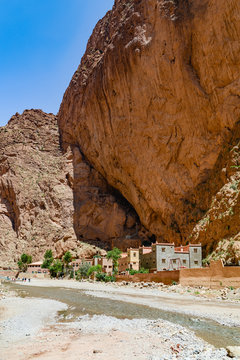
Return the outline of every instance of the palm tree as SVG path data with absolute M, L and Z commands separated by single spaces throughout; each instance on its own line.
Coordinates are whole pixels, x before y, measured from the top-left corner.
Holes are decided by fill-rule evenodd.
M 113 273 L 116 274 L 117 274 L 118 270 L 118 261 L 120 257 L 121 259 L 121 252 L 122 254 L 121 250 L 115 247 L 110 251 L 108 251 L 107 255 L 107 259 L 112 259 L 113 265 Z

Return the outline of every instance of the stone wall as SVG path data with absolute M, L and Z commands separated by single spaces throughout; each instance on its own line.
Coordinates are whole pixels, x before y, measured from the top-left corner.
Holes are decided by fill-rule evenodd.
M 211 262 L 210 266 L 206 268 L 186 269 L 177 270 L 173 271 L 162 271 L 155 273 L 144 274 L 126 275 L 120 275 L 116 277 L 117 282 L 123 281 L 140 282 L 161 282 L 167 285 L 172 284 L 173 281 L 178 282 L 184 286 L 204 286 L 210 288 L 216 288 L 227 287 L 232 286 L 236 288 L 240 287 L 240 266 L 230 267 L 224 267 L 222 261 L 220 260 L 218 261 Z

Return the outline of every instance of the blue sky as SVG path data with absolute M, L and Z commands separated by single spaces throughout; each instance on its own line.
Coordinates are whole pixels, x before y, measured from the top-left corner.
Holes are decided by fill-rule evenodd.
M 63 94 L 69 83 L 74 72 L 79 64 L 86 47 L 87 42 L 97 21 L 104 16 L 106 12 L 112 8 L 114 0 L 0 0 L 0 126 L 5 125 L 13 114 L 17 112 L 21 113 L 24 109 L 39 108 L 47 112 L 57 113 Z

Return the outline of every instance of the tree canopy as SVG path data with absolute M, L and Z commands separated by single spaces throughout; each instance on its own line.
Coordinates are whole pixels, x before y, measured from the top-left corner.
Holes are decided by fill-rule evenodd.
M 110 251 L 108 251 L 107 255 L 107 259 L 112 259 L 113 263 L 113 272 L 115 272 L 116 274 L 118 267 L 118 261 L 120 257 L 121 259 L 121 252 L 122 254 L 121 250 L 115 247 Z
M 32 261 L 32 256 L 25 253 L 24 252 L 21 256 L 19 261 L 18 262 L 18 266 L 21 271 L 26 272 L 27 268 L 27 265 L 31 263 Z
M 72 260 L 73 257 L 70 251 L 68 251 L 64 254 L 63 259 L 63 261 L 67 268 L 68 268 L 69 264 Z
M 47 249 L 44 255 L 44 259 L 43 263 L 41 267 L 43 268 L 47 268 L 49 269 L 54 260 L 52 250 L 49 249 L 48 251 Z
M 58 260 L 54 260 L 53 264 L 49 267 L 50 273 L 50 274 L 52 277 L 56 277 L 58 278 L 63 271 L 63 262 L 62 264 L 61 260 L 57 259 Z

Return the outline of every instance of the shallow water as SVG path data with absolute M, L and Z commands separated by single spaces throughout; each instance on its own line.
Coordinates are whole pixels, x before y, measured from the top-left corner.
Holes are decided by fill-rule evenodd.
M 104 298 L 100 298 L 85 294 L 83 290 L 63 288 L 38 287 L 13 284 L 10 283 L 5 286 L 18 292 L 19 296 L 22 296 L 52 299 L 65 303 L 69 306 L 68 310 L 59 312 L 59 321 L 75 321 L 78 317 L 86 314 L 93 315 L 100 315 L 104 314 L 108 316 L 113 316 L 119 318 L 126 318 L 131 319 L 136 318 L 159 319 L 167 320 L 181 325 L 194 331 L 196 335 L 202 338 L 209 343 L 217 347 L 236 346 L 240 346 L 240 328 L 221 325 L 214 321 L 205 319 L 201 319 L 183 314 L 157 309 L 151 307 Z

